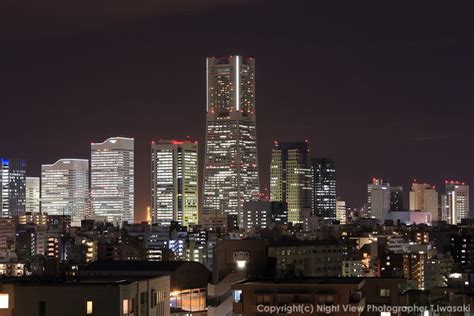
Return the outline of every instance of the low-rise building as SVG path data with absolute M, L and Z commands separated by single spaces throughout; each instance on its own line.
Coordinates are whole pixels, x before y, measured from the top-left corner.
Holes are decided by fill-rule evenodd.
M 23 316 L 27 315 L 50 316 L 59 316 L 128 315 L 147 315 L 166 316 L 170 315 L 170 277 L 165 275 L 160 277 L 108 278 L 84 278 L 67 281 L 50 279 L 19 279 L 0 282 L 0 315 L 5 316 Z

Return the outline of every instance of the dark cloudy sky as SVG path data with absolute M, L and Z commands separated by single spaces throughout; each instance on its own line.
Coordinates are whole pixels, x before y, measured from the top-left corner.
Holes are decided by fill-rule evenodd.
M 149 200 L 149 143 L 151 139 L 194 137 L 203 147 L 205 120 L 205 57 L 235 54 L 255 56 L 257 65 L 257 109 L 259 158 L 262 187 L 267 187 L 270 153 L 273 140 L 309 140 L 313 156 L 332 156 L 337 160 L 338 194 L 353 207 L 359 207 L 365 200 L 366 182 L 373 176 L 386 177 L 391 183 L 407 187 L 413 178 L 439 185 L 446 179 L 457 179 L 474 183 L 473 160 L 473 82 L 473 5 L 471 1 L 226 1 L 221 0 L 113 1 L 31 0 L 21 1 L 5 0 L 0 5 L 0 102 L 1 112 L 0 155 L 29 159 L 29 175 L 40 175 L 40 163 L 51 163 L 60 158 L 89 158 L 90 142 L 103 140 L 110 136 L 130 136 L 136 139 L 136 186 L 138 219 Z

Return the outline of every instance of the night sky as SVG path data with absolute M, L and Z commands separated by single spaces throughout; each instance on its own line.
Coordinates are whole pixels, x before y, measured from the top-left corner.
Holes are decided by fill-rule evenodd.
M 205 57 L 238 54 L 256 57 L 257 125 L 261 187 L 268 187 L 269 162 L 273 140 L 309 140 L 312 155 L 336 158 L 338 194 L 352 207 L 360 207 L 366 200 L 366 184 L 372 176 L 387 178 L 393 185 L 404 185 L 407 204 L 409 185 L 413 178 L 440 186 L 445 179 L 464 180 L 474 185 L 473 158 L 473 82 L 474 58 L 473 5 L 472 1 L 222 1 L 120 1 L 75 1 L 63 0 L 21 1 L 5 0 L 0 5 L 0 107 L 1 111 L 0 156 L 26 158 L 29 164 L 29 176 L 40 176 L 40 164 L 54 162 L 60 158 L 90 158 L 90 142 L 100 142 L 111 136 L 134 136 L 136 147 L 136 219 L 142 219 L 143 209 L 150 204 L 150 140 L 191 137 L 199 140 L 203 151 L 205 126 Z

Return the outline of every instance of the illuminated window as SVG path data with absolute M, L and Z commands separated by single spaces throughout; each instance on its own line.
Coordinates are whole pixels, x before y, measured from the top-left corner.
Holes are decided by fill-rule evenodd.
M 242 290 L 234 290 L 233 294 L 234 302 L 240 302 L 242 293 Z
M 127 299 L 123 299 L 122 304 L 123 315 L 128 315 L 130 311 L 129 306 L 129 300 Z
M 390 289 L 380 289 L 380 297 L 390 297 Z
M 0 309 L 8 309 L 9 307 L 9 294 L 0 294 Z
M 87 301 L 86 304 L 86 315 L 93 315 L 93 302 L 91 301 Z

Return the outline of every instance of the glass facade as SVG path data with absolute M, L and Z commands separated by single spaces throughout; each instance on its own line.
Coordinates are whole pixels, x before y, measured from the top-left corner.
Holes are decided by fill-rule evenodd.
M 91 143 L 91 190 L 92 212 L 94 216 L 103 217 L 108 221 L 120 224 L 123 222 L 133 223 L 134 217 L 134 138 L 112 137 L 101 143 Z
M 318 158 L 312 160 L 313 176 L 313 186 L 314 198 L 313 196 L 314 210 L 315 214 L 326 219 L 336 219 L 336 203 L 337 199 L 336 186 L 336 168 L 334 159 L 324 158 Z
M 26 177 L 26 212 L 39 212 L 40 210 L 40 178 L 38 177 Z
M 204 196 L 203 215 L 229 214 L 236 216 L 240 226 L 242 226 L 243 210 L 243 202 L 253 200 L 257 200 L 259 195 L 259 185 L 257 155 L 256 119 L 255 110 L 255 61 L 251 58 L 243 58 L 239 56 L 232 56 L 220 58 L 208 58 L 206 71 L 207 79 L 207 99 L 206 136 L 204 182 Z
M 70 216 L 72 224 L 76 226 L 80 225 L 81 220 L 85 218 L 88 213 L 89 207 L 89 161 L 82 159 L 61 159 L 53 164 L 42 165 L 41 170 L 41 211 L 50 215 L 63 215 Z
M 152 173 L 152 219 L 153 223 L 170 224 L 171 221 L 177 221 L 181 226 L 198 225 L 199 190 L 198 192 L 198 146 L 197 142 L 185 141 L 166 141 L 162 140 L 157 143 L 152 143 L 151 149 Z
M 14 159 L 0 158 L 1 167 L 0 172 L 0 180 L 1 188 L 0 193 L 1 211 L 0 216 L 3 218 L 9 218 L 16 215 L 21 215 L 25 213 L 26 203 L 25 191 L 26 189 L 26 161 L 21 159 Z
M 307 142 L 275 142 L 272 153 L 272 158 L 270 168 L 270 197 L 271 201 L 286 202 L 288 207 L 288 222 L 297 223 L 302 223 L 301 211 L 312 209 L 312 177 L 308 146 Z

